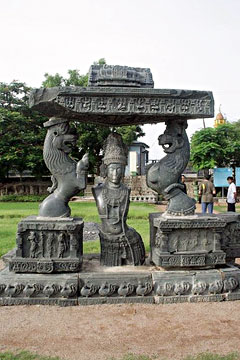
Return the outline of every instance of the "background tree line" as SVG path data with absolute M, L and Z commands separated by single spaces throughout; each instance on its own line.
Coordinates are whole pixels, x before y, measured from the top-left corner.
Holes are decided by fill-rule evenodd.
M 14 81 L 9 84 L 1 82 L 0 85 L 0 181 L 4 181 L 8 176 L 10 170 L 18 171 L 21 175 L 24 170 L 29 170 L 35 176 L 39 178 L 43 175 L 49 174 L 43 160 L 42 153 L 44 140 L 46 131 L 42 126 L 43 122 L 47 121 L 47 118 L 39 113 L 30 109 L 28 105 L 28 99 L 31 87 L 22 82 Z M 72 125 L 75 126 L 79 137 L 77 147 L 73 153 L 73 156 L 79 159 L 85 152 L 89 152 L 90 168 L 90 173 L 98 173 L 102 158 L 101 154 L 103 142 L 111 131 L 111 127 L 103 127 L 85 123 L 72 122 Z M 53 75 L 46 73 L 42 85 L 43 87 L 66 86 L 87 86 L 88 80 L 88 74 L 81 75 L 79 70 L 69 70 L 66 78 L 57 73 Z M 129 145 L 139 137 L 144 135 L 141 126 L 126 126 L 117 128 L 117 130 L 123 137 L 124 142 Z M 105 59 L 101 59 L 96 63 L 105 64 Z
M 46 131 L 42 126 L 43 122 L 47 121 L 47 118 L 39 113 L 29 108 L 28 103 L 28 97 L 31 90 L 31 87 L 22 82 L 14 81 L 9 84 L 0 82 L 0 181 L 4 181 L 8 176 L 10 170 L 18 171 L 21 175 L 24 170 L 29 170 L 35 176 L 39 178 L 43 175 L 49 174 L 43 160 L 42 153 L 44 140 Z M 197 170 L 218 167 L 229 167 L 234 160 L 236 166 L 240 166 L 240 120 L 233 123 L 227 123 L 216 128 L 208 128 L 199 130 L 194 133 L 191 139 L 191 164 Z M 75 126 L 79 137 L 77 147 L 72 155 L 79 159 L 84 152 L 89 152 L 90 166 L 90 173 L 98 174 L 102 158 L 101 154 L 103 142 L 111 131 L 110 127 L 103 127 L 85 123 L 72 122 L 73 126 Z M 46 73 L 42 84 L 43 87 L 65 86 L 87 86 L 88 80 L 88 74 L 80 74 L 79 70 L 69 70 L 66 78 L 57 73 L 53 75 Z M 129 145 L 139 137 L 144 135 L 142 127 L 133 125 L 116 128 L 122 135 L 125 143 Z M 101 59 L 96 63 L 105 64 L 105 59 Z
M 191 165 L 197 170 L 204 169 L 208 169 L 216 167 L 231 167 L 231 164 L 235 163 L 235 166 L 240 166 L 240 119 L 238 121 L 231 123 L 222 124 L 215 128 L 210 127 L 208 128 L 199 130 L 194 133 L 191 139 Z

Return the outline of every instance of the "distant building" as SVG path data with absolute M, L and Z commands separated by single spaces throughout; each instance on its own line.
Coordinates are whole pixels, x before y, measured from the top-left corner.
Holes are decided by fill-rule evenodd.
M 128 159 L 128 164 L 125 171 L 125 176 L 145 175 L 146 173 L 146 164 L 148 161 L 148 157 L 149 151 L 147 150 L 149 147 L 148 145 L 142 142 L 136 141 L 135 141 L 129 146 Z
M 215 120 L 214 121 L 214 127 L 216 128 L 220 125 L 226 124 L 226 118 L 224 118 L 223 113 L 222 115 L 221 111 L 219 107 L 219 112 L 216 116 Z

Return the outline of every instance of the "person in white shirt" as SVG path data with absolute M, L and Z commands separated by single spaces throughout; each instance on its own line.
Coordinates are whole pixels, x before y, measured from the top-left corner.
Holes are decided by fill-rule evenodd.
M 229 176 L 227 179 L 229 186 L 227 196 L 228 211 L 235 212 L 235 210 L 236 212 L 235 205 L 237 199 L 237 195 L 236 184 L 235 186 L 233 177 Z

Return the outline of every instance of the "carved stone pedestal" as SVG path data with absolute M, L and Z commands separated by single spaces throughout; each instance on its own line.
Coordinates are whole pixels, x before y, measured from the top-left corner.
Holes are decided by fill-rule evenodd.
M 18 224 L 17 239 L 17 245 L 16 256 L 11 259 L 9 263 L 9 270 L 18 273 L 32 273 L 77 272 L 81 270 L 82 261 L 83 227 L 84 224 L 81 218 L 46 218 L 31 216 L 24 219 Z
M 77 305 L 78 283 L 78 274 L 16 274 L 12 272 L 11 273 L 7 267 L 0 272 L 0 305 L 38 305 L 36 304 L 45 305 L 59 305 L 64 306 L 73 305 Z
M 0 305 L 21 305 L 25 304 L 34 305 L 38 304 L 45 305 L 58 305 L 62 306 L 131 303 L 149 303 L 154 304 L 193 302 L 210 302 L 240 300 L 240 270 L 237 266 L 226 265 L 213 269 L 203 270 L 197 269 L 185 270 L 181 269 L 164 271 L 156 267 L 146 265 L 137 267 L 132 266 L 118 267 L 108 267 L 99 265 L 99 257 L 93 256 L 84 256 L 82 269 L 80 273 L 57 274 L 19 274 L 9 271 L 8 266 L 0 272 Z
M 160 213 L 150 214 L 150 232 L 151 260 L 155 265 L 167 268 L 182 267 L 202 267 L 214 267 L 217 265 L 222 265 L 226 263 L 226 253 L 223 251 L 224 235 L 227 225 L 227 217 L 219 215 L 203 216 L 200 214 L 187 217 L 167 217 Z
M 224 266 L 217 269 L 204 270 L 186 271 L 181 270 L 175 271 L 166 271 L 154 272 L 153 275 L 154 293 L 156 294 L 155 303 L 161 304 L 168 303 L 197 302 L 214 302 L 236 300 L 240 300 L 240 291 L 239 287 L 240 279 L 240 269 L 234 266 Z

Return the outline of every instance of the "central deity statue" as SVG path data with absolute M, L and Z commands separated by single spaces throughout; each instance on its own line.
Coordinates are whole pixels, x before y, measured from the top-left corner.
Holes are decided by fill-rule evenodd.
M 102 174 L 105 179 L 104 183 L 99 184 L 93 188 L 93 194 L 96 201 L 99 214 L 102 223 L 99 230 L 101 247 L 101 257 L 100 259 L 101 265 L 110 266 L 135 265 L 140 265 L 144 263 L 145 259 L 145 251 L 143 242 L 139 233 L 134 229 L 128 226 L 126 223 L 129 206 L 130 189 L 122 182 L 124 177 L 125 167 L 127 164 L 127 147 L 123 143 L 121 135 L 117 133 L 111 133 L 106 140 L 104 146 L 104 155 L 102 167 Z

